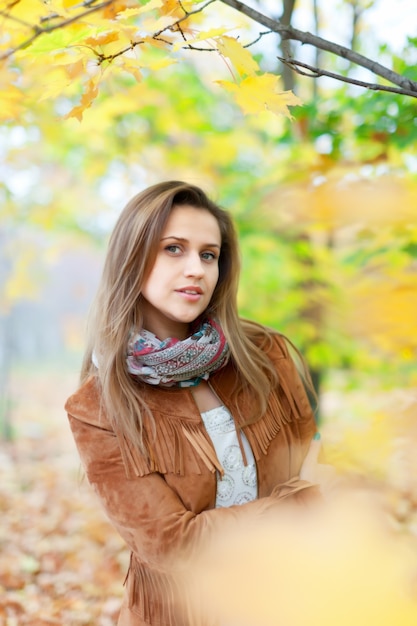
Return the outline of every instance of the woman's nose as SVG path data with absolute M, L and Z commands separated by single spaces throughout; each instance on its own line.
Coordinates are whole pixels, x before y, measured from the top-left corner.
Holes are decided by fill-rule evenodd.
M 194 253 L 196 254 L 192 253 L 187 256 L 186 261 L 184 269 L 184 274 L 187 276 L 194 276 L 199 277 L 203 276 L 204 272 L 204 268 L 202 260 L 200 254 Z

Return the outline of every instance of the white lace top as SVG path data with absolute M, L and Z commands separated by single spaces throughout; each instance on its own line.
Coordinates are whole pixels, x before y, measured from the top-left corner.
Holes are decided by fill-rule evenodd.
M 233 418 L 226 407 L 220 406 L 202 413 L 201 415 L 207 431 L 212 441 L 218 458 L 224 470 L 223 478 L 217 473 L 216 507 L 226 507 L 237 504 L 243 504 L 257 498 L 257 477 L 256 466 L 252 450 L 243 432 L 241 434 L 242 444 L 247 458 L 248 466 L 244 465 Z

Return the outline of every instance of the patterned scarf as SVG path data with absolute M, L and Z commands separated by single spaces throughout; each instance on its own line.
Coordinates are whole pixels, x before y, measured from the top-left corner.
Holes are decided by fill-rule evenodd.
M 210 374 L 224 366 L 229 358 L 229 348 L 225 337 L 218 323 L 212 319 L 208 319 L 189 337 L 184 340 L 169 338 L 161 341 L 151 332 L 144 330 L 136 334 L 132 333 L 129 339 L 126 362 L 129 373 L 142 381 L 153 385 L 186 387 L 198 385 L 201 380 L 207 380 Z

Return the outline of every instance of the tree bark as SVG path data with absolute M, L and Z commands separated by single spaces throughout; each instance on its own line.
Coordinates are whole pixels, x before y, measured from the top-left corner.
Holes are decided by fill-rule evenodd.
M 285 90 L 293 91 L 295 86 L 295 74 L 287 64 L 283 64 L 281 73 L 283 84 Z M 279 21 L 283 24 L 290 26 L 296 0 L 284 0 L 283 7 L 283 12 Z M 292 48 L 290 39 L 281 36 L 281 53 L 284 58 L 292 58 Z

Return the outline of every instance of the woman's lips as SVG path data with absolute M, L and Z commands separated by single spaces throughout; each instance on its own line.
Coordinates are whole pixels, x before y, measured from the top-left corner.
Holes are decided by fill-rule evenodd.
M 197 287 L 186 287 L 176 290 L 176 292 L 182 296 L 185 299 L 189 301 L 198 301 L 201 297 L 203 294 L 201 288 Z

